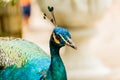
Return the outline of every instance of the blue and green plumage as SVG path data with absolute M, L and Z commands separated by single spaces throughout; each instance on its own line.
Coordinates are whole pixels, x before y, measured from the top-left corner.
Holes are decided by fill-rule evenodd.
M 0 80 L 10 80 L 8 79 L 13 80 L 34 80 L 32 79 L 36 78 L 36 80 L 39 80 L 41 74 L 39 73 L 43 70 L 45 70 L 49 68 L 48 66 L 50 65 L 50 59 L 44 51 L 34 44 L 30 42 L 20 39 L 16 39 L 12 40 L 6 41 L 1 41 L 0 44 L 1 46 L 0 47 L 4 52 L 4 54 L 10 58 L 5 57 L 7 58 L 3 60 L 5 68 L 5 69 L 0 71 Z M 7 64 L 4 63 L 6 62 Z M 7 61 L 8 59 L 8 63 Z M 27 78 L 29 79 L 26 79 Z
M 0 41 L 0 76 L 0 80 L 67 80 L 67 78 L 65 68 L 59 53 L 59 49 L 66 44 L 74 48 L 75 48 L 71 41 L 70 40 L 71 37 L 69 32 L 66 29 L 58 27 L 54 29 L 50 39 L 50 49 L 51 57 L 50 57 L 39 47 L 35 44 L 30 42 L 23 39 L 19 39 L 3 40 Z

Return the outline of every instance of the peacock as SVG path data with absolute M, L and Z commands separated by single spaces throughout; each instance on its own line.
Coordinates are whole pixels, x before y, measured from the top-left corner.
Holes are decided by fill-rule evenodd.
M 46 54 L 40 47 L 33 43 L 23 39 L 18 38 L 12 39 L 4 39 L 4 38 L 0 40 L 0 80 L 67 80 L 66 70 L 65 69 L 64 64 L 60 56 L 59 52 L 60 48 L 66 45 L 70 46 L 75 49 L 76 49 L 76 47 L 74 43 L 72 42 L 70 33 L 69 32 L 69 31 L 61 27 L 55 27 L 50 38 L 49 45 L 50 43 L 50 51 L 51 57 Z
M 75 49 L 76 49 L 76 47 L 71 38 L 70 32 L 68 30 L 58 26 L 53 29 L 49 42 L 50 48 L 50 55 L 52 56 L 48 56 L 48 54 L 40 48 L 40 47 L 33 43 L 24 39 L 16 38 L 9 39 L 3 38 L 0 39 L 0 80 L 67 80 L 67 76 L 65 67 L 63 62 L 60 56 L 59 52 L 60 48 L 66 45 L 67 45 Z M 51 7 L 50 9 L 52 9 Z

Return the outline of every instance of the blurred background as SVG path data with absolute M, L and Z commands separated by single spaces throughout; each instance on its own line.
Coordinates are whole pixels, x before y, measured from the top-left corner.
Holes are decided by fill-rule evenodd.
M 56 9 L 55 14 L 56 20 L 58 25 L 60 25 L 70 30 L 72 36 L 75 42 L 77 43 L 78 49 L 77 51 L 72 51 L 68 48 L 63 48 L 61 51 L 63 60 L 65 63 L 67 69 L 68 75 L 68 80 L 120 80 L 120 0 L 77 0 L 73 1 L 71 0 L 61 1 L 59 0 L 54 2 L 54 0 L 52 1 L 48 0 L 23 0 L 18 1 L 14 0 L 9 3 L 9 0 L 2 0 L 4 1 L 0 1 L 0 36 L 3 37 L 7 36 L 12 37 L 19 37 L 33 42 L 40 46 L 44 50 L 49 54 L 49 38 L 52 31 L 55 26 L 50 22 L 51 17 L 50 15 L 45 8 L 47 6 L 52 6 Z M 24 8 L 27 4 L 27 9 L 31 11 L 24 12 L 25 8 Z M 48 18 L 44 19 L 44 14 L 42 13 L 46 13 Z M 70 54 L 71 55 L 65 55 L 65 53 L 70 53 Z M 68 4 L 74 5 L 72 7 Z M 71 53 L 78 53 L 76 54 L 71 54 Z M 71 59 L 71 63 L 69 59 L 69 57 Z M 74 65 L 71 67 L 69 66 Z

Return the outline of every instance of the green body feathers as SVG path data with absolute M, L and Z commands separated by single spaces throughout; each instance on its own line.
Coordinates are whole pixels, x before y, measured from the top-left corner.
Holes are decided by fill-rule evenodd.
M 0 63 L 0 65 L 4 65 L 6 67 L 11 65 L 14 64 L 18 67 L 20 67 L 25 64 L 29 61 L 36 58 L 48 58 L 47 54 L 40 48 L 36 45 L 35 44 L 22 39 L 11 39 L 13 40 L 4 41 L 4 40 L 2 41 L 1 39 L 0 44 L 0 49 L 2 53 L 0 56 L 1 60 L 2 58 L 2 55 L 4 55 L 3 57 L 4 57 L 2 61 Z
M 4 69 L 0 70 L 0 80 L 31 80 L 36 79 L 34 80 L 39 80 L 40 78 L 43 74 L 42 72 L 47 71 L 48 67 L 49 69 L 50 61 L 50 57 L 40 48 L 36 45 L 32 43 L 22 39 L 14 39 L 10 40 L 1 40 L 0 43 L 0 66 Z

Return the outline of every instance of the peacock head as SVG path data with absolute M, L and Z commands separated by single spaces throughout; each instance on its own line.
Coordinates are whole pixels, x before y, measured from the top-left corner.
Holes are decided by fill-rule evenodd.
M 52 34 L 50 41 L 50 43 L 54 44 L 55 47 L 59 47 L 60 48 L 66 45 L 67 45 L 75 49 L 77 49 L 77 48 L 73 42 L 72 41 L 71 36 L 68 30 L 61 27 L 55 27 Z M 54 7 L 50 6 L 52 7 L 48 6 L 48 9 L 51 14 L 53 18 L 52 20 L 51 18 L 51 22 L 57 26 L 56 23 L 55 17 L 54 14 Z M 46 16 L 46 15 L 44 12 L 44 20 Z
M 58 27 L 54 28 L 54 29 L 52 33 L 51 40 L 53 44 L 57 47 L 62 47 L 66 45 L 67 45 L 75 49 L 77 48 L 73 42 L 71 38 L 70 32 L 68 30 L 61 27 Z

